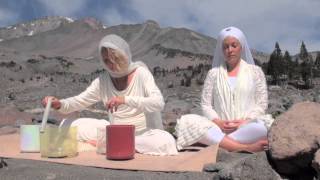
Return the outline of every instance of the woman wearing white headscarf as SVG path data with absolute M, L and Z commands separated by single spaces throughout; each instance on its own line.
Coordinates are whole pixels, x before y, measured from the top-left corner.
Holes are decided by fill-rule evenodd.
M 194 115 L 186 115 L 181 117 L 178 121 L 176 129 L 178 136 L 178 141 L 177 143 L 178 149 L 193 143 L 198 142 L 209 145 L 214 144 L 218 144 L 222 147 L 230 151 L 245 151 L 254 152 L 263 150 L 267 145 L 267 130 L 273 122 L 272 116 L 264 114 L 268 104 L 267 88 L 264 74 L 260 67 L 254 65 L 254 61 L 245 37 L 239 28 L 229 27 L 222 30 L 219 34 L 213 60 L 213 67 L 208 73 L 205 81 L 201 98 L 201 106 L 205 117 Z
M 45 97 L 42 102 L 44 106 L 47 104 L 48 98 L 52 98 L 52 107 L 63 113 L 69 113 L 75 111 L 80 111 L 93 104 L 102 101 L 109 112 L 109 120 L 113 124 L 127 124 L 135 126 L 137 136 L 135 140 L 136 144 L 136 150 L 141 153 L 157 155 L 172 155 L 177 154 L 176 145 L 173 137 L 163 129 L 160 111 L 164 108 L 164 103 L 163 97 L 156 84 L 152 75 L 144 63 L 140 62 L 132 62 L 132 58 L 130 49 L 128 43 L 120 37 L 116 35 L 107 35 L 100 41 L 99 48 L 99 54 L 101 62 L 106 72 L 95 79 L 87 89 L 79 95 L 65 99 L 60 100 L 54 97 L 50 96 Z M 103 128 L 111 123 L 104 120 L 99 120 L 90 118 L 83 118 L 70 122 L 72 126 L 78 126 L 78 139 L 83 142 L 95 143 L 97 139 L 97 128 L 101 127 Z

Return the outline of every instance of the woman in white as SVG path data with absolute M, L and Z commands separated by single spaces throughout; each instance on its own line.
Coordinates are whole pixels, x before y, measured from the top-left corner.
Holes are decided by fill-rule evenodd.
M 163 97 L 156 84 L 152 75 L 144 63 L 140 62 L 132 62 L 131 52 L 128 43 L 120 37 L 116 35 L 107 35 L 100 41 L 99 48 L 99 53 L 102 64 L 106 71 L 92 82 L 90 86 L 83 92 L 76 96 L 60 100 L 56 97 L 48 96 L 43 99 L 42 104 L 47 105 L 48 98 L 52 98 L 52 107 L 62 113 L 69 113 L 75 111 L 80 111 L 93 104 L 102 101 L 109 113 L 109 119 L 112 124 L 126 124 L 135 125 L 136 133 L 136 150 L 141 153 L 157 155 L 172 155 L 177 154 L 176 146 L 174 138 L 168 133 L 160 129 L 163 129 L 160 111 L 164 108 L 164 103 Z M 70 122 L 72 126 L 78 126 L 78 137 L 79 141 L 95 144 L 97 136 L 97 128 L 104 127 L 110 124 L 108 121 L 89 118 L 83 118 Z
M 229 27 L 222 30 L 219 34 L 213 60 L 213 67 L 208 73 L 205 81 L 201 98 L 201 105 L 204 117 L 193 115 L 187 115 L 183 116 L 178 120 L 176 129 L 178 137 L 177 146 L 180 149 L 193 143 L 198 142 L 208 145 L 217 144 L 221 147 L 230 151 L 244 151 L 253 152 L 262 151 L 267 145 L 267 130 L 273 122 L 272 116 L 264 114 L 268 104 L 268 99 L 266 82 L 264 74 L 260 67 L 256 66 L 244 35 L 238 28 L 233 27 Z

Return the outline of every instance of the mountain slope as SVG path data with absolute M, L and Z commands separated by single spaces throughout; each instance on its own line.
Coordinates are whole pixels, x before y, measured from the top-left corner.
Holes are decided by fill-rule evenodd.
M 177 66 L 184 68 L 190 65 L 205 64 L 211 64 L 212 54 L 216 43 L 215 39 L 184 28 L 162 28 L 154 21 L 149 20 L 142 24 L 117 25 L 106 28 L 97 20 L 92 18 L 87 18 L 75 21 L 69 21 L 59 18 L 48 28 L 44 28 L 31 36 L 26 35 L 15 38 L 9 38 L 0 42 L 0 48 L 5 49 L 12 49 L 18 52 L 28 54 L 28 56 L 34 55 L 57 56 L 65 56 L 73 58 L 88 59 L 97 59 L 97 49 L 100 39 L 107 34 L 117 34 L 127 40 L 131 48 L 134 60 L 142 60 L 151 68 L 158 66 L 169 69 L 173 69 Z M 258 60 L 265 61 L 268 56 L 262 53 L 254 51 L 254 55 Z M 49 24 L 52 22 L 49 17 L 47 23 L 42 19 L 41 22 L 43 24 Z M 34 21 L 28 24 L 34 24 L 40 20 Z M 19 27 L 23 25 L 19 24 L 14 27 Z M 11 33 L 16 32 L 11 29 Z
M 64 24 L 71 23 L 75 21 L 69 18 L 57 16 L 53 16 L 51 17 L 46 17 L 35 20 L 29 22 L 17 24 L 12 26 L 9 26 L 4 28 L 0 28 L 0 37 L 1 41 L 10 39 L 17 38 L 24 36 L 30 36 L 43 32 L 49 31 L 57 28 Z

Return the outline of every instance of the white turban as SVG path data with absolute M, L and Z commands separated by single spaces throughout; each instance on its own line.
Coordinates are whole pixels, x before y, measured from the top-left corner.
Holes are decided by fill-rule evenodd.
M 219 66 L 224 64 L 225 63 L 225 59 L 223 51 L 223 42 L 226 37 L 230 36 L 236 38 L 240 42 L 242 49 L 241 54 L 241 58 L 249 64 L 255 64 L 249 47 L 245 36 L 240 29 L 239 29 L 235 27 L 228 27 L 224 29 L 219 33 L 219 35 L 217 41 L 216 49 L 215 49 L 213 61 L 213 67 L 219 67 Z

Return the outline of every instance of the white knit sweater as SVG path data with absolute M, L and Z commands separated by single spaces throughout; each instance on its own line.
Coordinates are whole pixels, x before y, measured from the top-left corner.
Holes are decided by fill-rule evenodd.
M 240 70 L 242 74 L 251 74 L 251 77 L 242 76 L 238 77 L 241 78 L 237 80 L 237 87 L 234 91 L 230 88 L 227 82 L 227 76 L 220 78 L 222 82 L 218 82 L 221 68 L 214 68 L 209 71 L 206 78 L 203 89 L 201 100 L 201 105 L 203 112 L 204 116 L 211 120 L 217 118 L 225 120 L 231 121 L 235 119 L 247 119 L 254 120 L 259 119 L 265 122 L 266 127 L 268 127 L 272 124 L 273 120 L 271 116 L 269 115 L 266 116 L 265 111 L 268 106 L 268 95 L 266 82 L 264 74 L 260 67 L 253 65 L 248 64 L 243 61 L 241 63 Z

